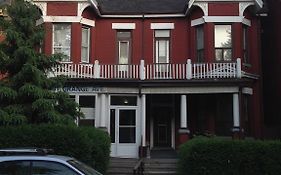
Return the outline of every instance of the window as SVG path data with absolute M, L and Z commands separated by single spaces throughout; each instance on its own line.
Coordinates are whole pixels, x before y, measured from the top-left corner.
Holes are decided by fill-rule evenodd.
M 95 124 L 95 96 L 91 96 L 81 95 L 79 97 L 79 104 L 81 111 L 84 115 L 84 118 L 80 119 L 79 122 L 79 126 L 94 126 Z
M 169 63 L 169 56 L 170 48 L 169 44 L 170 36 L 170 31 L 168 30 L 156 30 L 155 33 L 155 54 L 156 60 L 155 58 L 156 63 Z
M 62 61 L 70 61 L 70 57 L 71 41 L 71 25 L 69 24 L 59 24 L 55 23 L 53 27 L 53 53 L 61 53 L 65 55 L 65 56 Z
M 3 175 L 29 175 L 30 173 L 30 161 L 9 161 L 5 162 L 1 162 L 0 165 L 0 174 Z
M 248 48 L 248 27 L 244 26 L 243 29 L 243 59 L 244 63 L 249 63 Z
M 127 71 L 127 68 L 129 68 L 125 65 L 129 64 L 130 58 L 131 42 L 131 32 L 129 31 L 118 31 L 117 34 L 117 38 L 118 46 L 117 44 L 118 56 L 118 64 L 120 64 L 122 65 L 118 67 L 119 69 L 119 71 Z
M 66 166 L 62 164 L 56 162 L 40 161 L 33 161 L 32 164 L 32 174 L 35 175 L 69 175 L 77 175 L 79 174 L 75 172 Z
M 111 96 L 111 105 L 122 106 L 136 106 L 137 104 L 137 97 L 135 96 Z
M 120 110 L 119 113 L 119 143 L 135 143 L 136 141 L 136 110 Z
M 197 61 L 199 62 L 203 62 L 204 60 L 204 29 L 202 24 L 200 27 L 199 25 L 196 29 L 196 41 L 197 57 Z
M 231 61 L 232 59 L 232 36 L 231 25 L 215 25 L 215 55 L 216 61 Z
M 82 35 L 81 50 L 81 62 L 85 63 L 89 63 L 89 51 L 90 41 L 89 43 L 90 39 L 89 40 L 90 36 L 90 29 L 86 27 L 82 27 Z

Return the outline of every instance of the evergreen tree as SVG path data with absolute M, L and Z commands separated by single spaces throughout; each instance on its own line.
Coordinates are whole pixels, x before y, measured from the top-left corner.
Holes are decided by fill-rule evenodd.
M 55 65 L 62 59 L 62 55 L 54 55 L 48 56 L 39 52 L 44 36 L 44 30 L 42 25 L 36 26 L 36 22 L 41 16 L 40 11 L 35 5 L 23 0 L 14 0 L 11 5 L 7 7 L 7 12 L 10 19 L 0 19 L 0 25 L 2 32 L 5 36 L 5 40 L 0 45 L 0 74 L 4 74 L 5 78 L 0 81 L 0 125 L 15 125 L 25 123 L 74 123 L 74 119 L 81 116 L 81 113 L 77 110 L 78 106 L 73 100 L 69 99 L 68 94 L 57 90 L 63 86 L 63 79 L 60 77 L 55 77 L 51 78 L 47 76 Z

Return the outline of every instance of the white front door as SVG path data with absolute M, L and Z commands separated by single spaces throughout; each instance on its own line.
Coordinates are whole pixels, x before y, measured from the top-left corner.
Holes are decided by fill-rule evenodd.
M 111 147 L 111 156 L 114 157 L 138 158 L 138 148 L 140 144 L 140 120 L 137 113 L 137 109 L 132 107 L 115 107 L 110 110 L 110 123 Z

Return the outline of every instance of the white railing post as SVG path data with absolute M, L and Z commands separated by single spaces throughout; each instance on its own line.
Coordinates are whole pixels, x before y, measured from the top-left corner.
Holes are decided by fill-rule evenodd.
M 95 60 L 94 67 L 94 78 L 100 78 L 100 68 L 99 61 L 97 60 Z
M 237 58 L 237 78 L 241 78 L 242 76 L 242 72 L 241 69 L 242 71 L 241 64 L 241 59 L 239 58 Z
M 189 59 L 187 60 L 186 69 L 186 78 L 188 79 L 192 79 L 192 68 L 191 59 Z
M 140 60 L 140 65 L 139 70 L 140 80 L 144 80 L 145 78 L 145 73 L 144 60 Z

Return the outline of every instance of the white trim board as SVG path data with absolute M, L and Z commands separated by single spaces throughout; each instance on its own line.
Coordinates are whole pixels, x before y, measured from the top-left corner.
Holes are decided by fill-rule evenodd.
M 112 23 L 112 29 L 135 29 L 136 28 L 136 24 L 134 23 Z
M 251 26 L 251 21 L 243 16 L 203 16 L 202 18 L 198 18 L 191 21 L 191 26 L 195 26 L 203 24 L 207 22 L 218 23 L 242 23 L 248 26 Z
M 174 23 L 151 23 L 150 28 L 153 29 L 174 29 Z
M 38 20 L 36 21 L 36 25 L 39 25 L 45 22 L 50 22 L 54 23 L 58 22 L 65 23 L 79 23 L 90 26 L 94 27 L 95 25 L 95 21 L 93 20 L 88 19 L 84 18 L 81 16 L 43 16 Z

